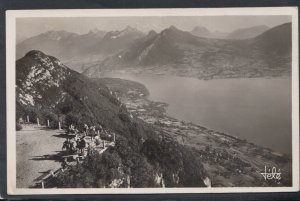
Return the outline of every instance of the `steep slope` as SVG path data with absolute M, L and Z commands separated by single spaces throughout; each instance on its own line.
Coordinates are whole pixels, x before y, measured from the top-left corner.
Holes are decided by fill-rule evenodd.
M 203 179 L 207 176 L 200 161 L 197 157 L 187 160 L 184 155 L 193 156 L 193 150 L 184 146 L 180 145 L 171 138 L 164 137 L 163 131 L 156 129 L 131 115 L 127 110 L 101 81 L 97 79 L 93 80 L 68 68 L 57 59 L 38 51 L 30 51 L 22 58 L 16 61 L 16 102 L 17 106 L 16 113 L 17 119 L 24 118 L 29 115 L 31 121 L 35 122 L 36 118 L 40 118 L 40 123 L 45 124 L 45 120 L 51 120 L 51 127 L 57 127 L 57 120 L 62 121 L 64 127 L 73 124 L 82 132 L 85 123 L 90 125 L 101 126 L 108 131 L 116 133 L 116 146 L 108 150 L 101 156 L 95 152 L 91 151 L 83 164 L 74 168 L 57 178 L 57 187 L 113 187 L 117 181 L 117 187 L 122 187 L 128 177 L 131 177 L 131 187 L 157 187 L 161 186 L 159 178 L 161 174 L 166 186 L 204 186 Z M 174 174 L 179 176 L 180 180 L 174 179 Z M 198 171 L 187 171 L 192 168 Z
M 234 39 L 238 40 L 245 39 L 253 38 L 261 34 L 269 29 L 269 27 L 265 25 L 258 25 L 260 26 L 256 26 L 248 28 L 239 29 L 232 32 L 228 34 L 227 39 Z
M 183 53 L 179 46 L 182 45 L 191 45 L 198 44 L 200 41 L 194 39 L 191 34 L 187 32 L 183 32 L 172 26 L 171 27 L 163 31 L 159 34 L 155 34 L 150 32 L 147 37 L 140 41 L 135 45 L 127 52 L 123 55 L 121 55 L 125 61 L 129 61 L 133 58 L 131 53 L 138 53 L 134 55 L 137 59 L 139 64 L 146 65 L 151 65 L 156 63 L 165 64 L 181 59 L 183 57 Z
M 188 49 L 192 49 L 198 46 L 206 47 L 210 41 L 207 39 L 199 38 L 194 36 L 188 32 L 182 31 L 173 26 L 172 26 L 158 34 L 154 31 L 150 31 L 146 37 L 137 40 L 127 49 L 113 56 L 106 59 L 102 64 L 100 68 L 105 67 L 109 68 L 118 65 L 124 66 L 129 65 L 140 65 L 144 66 L 159 65 L 170 64 L 180 62 L 184 58 L 185 50 Z M 89 69 L 84 73 L 89 74 L 87 73 L 94 69 Z
M 155 41 L 142 52 L 140 54 L 138 58 L 140 62 L 139 63 L 143 65 L 150 65 L 158 63 L 163 64 L 167 64 L 171 62 L 176 62 L 181 60 L 184 56 L 184 51 L 183 51 L 186 47 L 190 47 L 200 45 L 206 45 L 206 43 L 197 38 L 193 37 L 190 33 L 181 31 L 172 25 L 171 27 L 161 32 L 155 39 Z M 125 57 L 126 60 L 126 54 Z
M 290 64 L 291 48 L 291 24 L 288 23 L 283 25 L 273 28 L 255 38 L 242 40 L 232 40 L 204 38 L 195 36 L 188 32 L 185 32 L 173 27 L 164 30 L 158 34 L 154 33 L 136 41 L 131 47 L 117 54 L 106 59 L 99 66 L 87 69 L 84 73 L 91 76 L 98 76 L 99 72 L 108 71 L 114 69 L 125 69 L 129 68 L 151 73 L 158 73 L 196 77 L 203 79 L 235 77 L 256 77 L 285 76 L 290 74 L 291 68 Z
M 261 34 L 254 39 L 257 45 L 259 45 L 260 44 L 264 51 L 267 52 L 273 53 L 279 55 L 287 55 L 291 54 L 292 36 L 291 23 L 286 23 L 279 26 L 273 28 Z
M 96 83 L 88 78 L 76 72 L 71 70 L 54 57 L 48 56 L 39 51 L 30 51 L 22 58 L 16 62 L 17 105 L 21 107 L 17 111 L 17 118 L 26 115 L 26 112 L 37 112 L 32 118 L 34 120 L 34 116 L 42 116 L 39 118 L 43 119 L 42 111 L 58 115 L 64 116 L 65 123 L 68 124 L 69 120 L 73 118 L 75 124 L 82 128 L 84 123 L 103 125 L 103 126 L 113 128 L 119 132 L 126 133 L 130 133 L 125 121 L 124 123 L 118 116 L 123 113 L 128 116 L 125 109 L 120 107 L 119 102 L 115 97 L 111 96 L 108 89 L 100 83 Z

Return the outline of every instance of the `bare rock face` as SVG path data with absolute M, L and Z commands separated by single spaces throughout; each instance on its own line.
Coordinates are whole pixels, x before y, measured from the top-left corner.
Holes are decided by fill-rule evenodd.
M 70 73 L 68 68 L 64 65 L 57 59 L 53 57 L 46 55 L 39 51 L 33 50 L 29 52 L 24 57 L 16 62 L 16 68 L 17 96 L 21 104 L 34 106 L 37 103 L 56 96 L 63 98 L 64 94 L 60 87 L 65 79 Z

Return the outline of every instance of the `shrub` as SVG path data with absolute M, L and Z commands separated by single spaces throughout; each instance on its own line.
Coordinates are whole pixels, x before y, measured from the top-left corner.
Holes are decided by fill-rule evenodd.
M 56 129 L 54 128 L 58 128 L 58 116 L 52 112 L 48 110 L 43 110 L 40 115 L 39 117 L 40 119 L 40 123 L 46 125 L 47 125 L 47 121 L 48 119 L 50 123 L 50 127 Z
M 120 119 L 124 122 L 130 122 L 130 118 L 127 113 L 121 112 L 122 113 L 118 113 L 120 114 L 118 115 Z
M 155 179 L 155 172 L 153 167 L 147 162 L 146 158 L 142 157 L 139 155 L 134 155 L 136 156 L 132 157 L 132 162 L 133 166 L 131 168 L 131 186 L 134 187 L 138 188 L 147 187 L 154 187 L 156 186 Z
M 81 123 L 80 119 L 81 119 L 79 115 L 77 114 L 78 115 L 71 113 L 70 113 L 66 115 L 65 118 L 65 122 L 66 126 L 68 126 L 72 124 L 77 128 L 78 127 L 80 127 Z
M 37 123 L 37 119 L 39 112 L 37 108 L 29 106 L 30 107 L 24 108 L 23 116 L 24 114 L 23 119 L 25 119 L 27 122 L 27 116 L 29 116 L 29 119 L 30 123 Z
M 18 131 L 22 129 L 22 126 L 18 123 L 16 123 L 16 131 Z
M 182 168 L 182 154 L 180 150 L 179 144 L 177 142 L 163 139 L 165 140 L 158 141 L 154 139 L 149 139 L 144 142 L 143 146 L 142 151 L 152 163 L 156 161 L 159 162 L 160 166 L 167 172 L 177 171 L 178 169 Z
M 203 180 L 206 176 L 206 174 L 203 166 L 196 152 L 190 149 L 191 148 L 184 147 L 184 149 L 182 149 L 183 168 L 179 175 L 181 179 L 180 183 L 184 186 L 187 187 L 205 187 Z

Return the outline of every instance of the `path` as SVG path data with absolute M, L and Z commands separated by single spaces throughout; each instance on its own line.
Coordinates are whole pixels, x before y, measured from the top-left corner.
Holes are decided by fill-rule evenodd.
M 36 125 L 30 124 L 32 125 L 22 125 L 23 127 L 22 131 L 17 131 L 16 135 L 17 141 L 17 188 L 27 188 L 32 186 L 37 178 L 51 170 L 54 170 L 62 166 L 59 161 L 59 154 L 61 154 L 61 150 L 64 139 L 64 131 L 48 129 L 45 127 L 39 127 Z

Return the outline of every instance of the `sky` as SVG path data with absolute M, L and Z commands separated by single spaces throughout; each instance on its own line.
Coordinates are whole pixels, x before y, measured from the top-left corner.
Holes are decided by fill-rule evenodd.
M 18 18 L 16 22 L 17 32 L 17 40 L 31 37 L 47 31 L 54 30 L 56 31 L 63 30 L 80 34 L 88 33 L 91 30 L 97 28 L 97 29 L 106 31 L 121 30 L 128 26 L 136 28 L 143 32 L 147 32 L 151 30 L 160 31 L 171 26 L 172 25 L 184 31 L 191 31 L 196 26 L 203 26 L 212 31 L 230 32 L 237 29 L 250 27 L 260 25 L 265 25 L 272 27 L 288 22 L 291 22 L 291 16 L 189 16 L 184 16 L 176 17 L 172 16 L 166 17 L 149 17 L 144 17 L 72 17 L 26 18 Z

